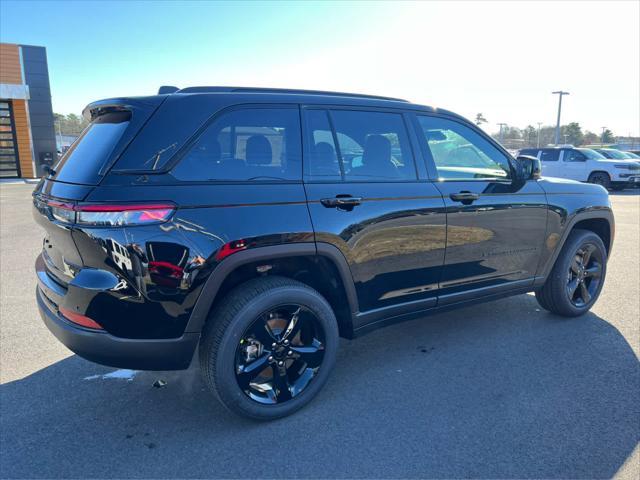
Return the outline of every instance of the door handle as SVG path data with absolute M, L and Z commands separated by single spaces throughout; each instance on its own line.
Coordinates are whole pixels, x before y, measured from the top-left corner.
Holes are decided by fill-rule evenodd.
M 320 200 L 322 205 L 328 208 L 335 208 L 347 210 L 351 210 L 356 206 L 362 204 L 362 197 L 354 197 L 350 195 L 337 195 L 336 197 L 330 198 L 324 198 Z
M 467 191 L 462 191 L 457 193 L 452 193 L 448 196 L 450 196 L 451 200 L 460 202 L 465 205 L 469 205 L 480 198 L 479 194 L 474 193 Z

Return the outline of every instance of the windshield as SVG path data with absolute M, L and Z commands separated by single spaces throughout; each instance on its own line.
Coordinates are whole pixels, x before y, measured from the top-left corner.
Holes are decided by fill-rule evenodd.
M 606 150 L 599 152 L 606 156 L 613 159 L 625 159 L 629 158 L 622 152 L 617 150 L 611 149 L 606 149 Z
M 128 125 L 131 116 L 130 112 L 111 112 L 99 116 L 87 127 L 60 160 L 54 168 L 55 174 L 55 180 L 71 183 L 88 184 L 96 183 L 100 172 Z
M 607 158 L 603 155 L 594 150 L 590 149 L 582 148 L 580 148 L 576 150 L 578 150 L 585 155 L 588 159 L 595 160 L 600 160 L 605 159 Z
M 620 152 L 622 153 L 627 157 L 625 158 L 632 159 L 640 159 L 640 156 L 631 152 Z

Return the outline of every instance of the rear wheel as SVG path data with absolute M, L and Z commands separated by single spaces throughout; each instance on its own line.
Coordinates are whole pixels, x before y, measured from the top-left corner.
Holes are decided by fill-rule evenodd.
M 545 309 L 557 314 L 569 317 L 579 316 L 587 312 L 597 300 L 603 285 L 606 273 L 606 250 L 601 238 L 591 231 L 578 229 L 571 232 L 550 274 L 542 288 L 535 293 L 538 303 Z
M 593 172 L 589 177 L 588 182 L 591 183 L 600 185 L 607 189 L 611 189 L 611 182 L 610 178 L 608 174 L 604 172 Z
M 261 420 L 269 420 L 289 415 L 305 405 L 315 396 L 326 382 L 335 361 L 338 343 L 337 323 L 330 305 L 318 292 L 306 285 L 291 279 L 279 277 L 265 277 L 248 281 L 232 291 L 218 307 L 213 310 L 203 332 L 200 349 L 200 364 L 205 381 L 224 406 L 238 414 Z

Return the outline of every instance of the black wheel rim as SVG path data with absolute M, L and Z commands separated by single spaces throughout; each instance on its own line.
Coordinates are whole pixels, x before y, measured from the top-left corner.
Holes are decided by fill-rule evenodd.
M 317 317 L 306 307 L 294 304 L 287 304 L 273 308 L 257 317 L 243 334 L 236 350 L 235 371 L 237 382 L 245 394 L 254 401 L 265 404 L 278 404 L 288 401 L 302 393 L 310 384 L 317 375 L 323 361 L 325 350 L 325 334 Z
M 568 272 L 567 283 L 567 293 L 572 304 L 577 307 L 583 307 L 591 303 L 597 294 L 601 282 L 603 269 L 603 259 L 602 252 L 593 244 L 585 244 L 578 249 L 574 255 Z

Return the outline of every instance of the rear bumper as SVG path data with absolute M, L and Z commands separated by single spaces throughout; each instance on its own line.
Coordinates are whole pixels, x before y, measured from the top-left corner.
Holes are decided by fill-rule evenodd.
M 130 339 L 116 337 L 106 332 L 92 330 L 79 327 L 68 321 L 59 314 L 55 305 L 43 295 L 41 286 L 37 286 L 36 295 L 40 314 L 46 326 L 61 343 L 78 355 L 93 362 L 114 367 L 145 370 L 178 370 L 188 368 L 199 340 L 199 333 L 185 333 L 181 337 L 173 339 Z

